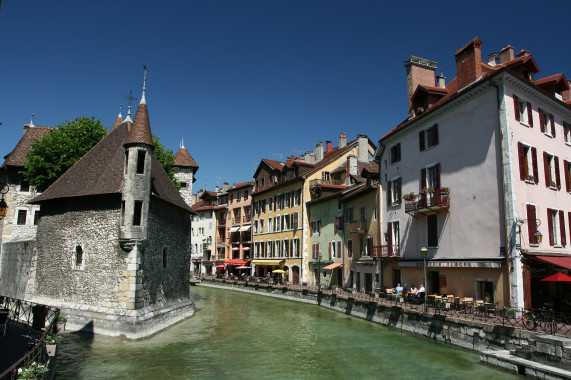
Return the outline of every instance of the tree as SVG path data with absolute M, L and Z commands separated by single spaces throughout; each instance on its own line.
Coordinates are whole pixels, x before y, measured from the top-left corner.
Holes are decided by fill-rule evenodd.
M 24 165 L 26 171 L 22 172 L 25 180 L 35 186 L 40 193 L 46 189 L 106 135 L 107 131 L 99 119 L 80 117 L 72 121 L 66 121 L 58 125 L 58 128 L 52 130 L 41 139 L 34 142 L 27 156 L 27 161 Z
M 177 189 L 180 190 L 180 183 L 176 180 L 174 176 L 175 172 L 174 158 L 173 151 L 169 149 L 166 149 L 164 145 L 160 143 L 160 139 L 153 134 L 152 136 L 154 147 L 155 145 L 154 154 L 155 156 Z

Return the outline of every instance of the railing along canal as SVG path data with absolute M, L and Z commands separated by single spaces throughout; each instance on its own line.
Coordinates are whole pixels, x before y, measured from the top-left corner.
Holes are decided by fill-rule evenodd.
M 8 311 L 8 315 L 9 321 L 22 324 L 32 328 L 37 333 L 33 335 L 26 335 L 21 337 L 28 340 L 28 351 L 0 375 L 0 380 L 13 379 L 18 379 L 18 368 L 26 367 L 35 362 L 44 364 L 51 370 L 43 378 L 54 371 L 56 367 L 51 364 L 52 358 L 48 357 L 45 346 L 47 334 L 56 333 L 56 323 L 61 311 L 57 308 L 14 298 L 0 296 L 0 308 Z
M 498 307 L 492 304 L 478 304 L 474 302 L 461 303 L 457 302 L 449 302 L 445 299 L 428 298 L 427 303 L 427 313 L 468 320 L 555 335 L 571 336 L 571 314 L 558 312 L 547 309 L 515 308 Z M 284 282 L 277 282 L 263 278 L 246 277 L 242 278 L 235 277 L 231 278 L 225 278 L 201 275 L 199 278 L 209 281 L 220 282 L 248 286 L 255 286 L 263 288 L 287 289 L 334 295 L 346 298 L 351 298 L 364 302 L 371 302 L 381 305 L 419 311 L 424 311 L 424 299 L 420 297 L 411 297 L 405 298 L 395 295 L 372 292 L 368 293 L 358 292 L 347 289 L 312 285 L 296 284 Z

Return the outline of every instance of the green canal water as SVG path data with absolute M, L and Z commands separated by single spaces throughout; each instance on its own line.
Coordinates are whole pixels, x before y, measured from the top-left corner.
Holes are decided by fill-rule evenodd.
M 231 379 L 491 379 L 510 379 L 516 376 L 479 364 L 479 354 L 457 349 L 356 318 L 315 306 L 226 290 L 192 286 L 191 291 L 196 304 L 195 316 L 143 341 L 125 341 L 115 338 L 74 334 L 65 334 L 63 343 L 58 349 L 57 379 L 204 379 L 208 378 Z

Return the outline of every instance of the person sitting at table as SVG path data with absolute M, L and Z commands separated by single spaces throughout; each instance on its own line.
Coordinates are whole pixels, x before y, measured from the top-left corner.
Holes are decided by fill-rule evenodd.
M 403 286 L 402 288 L 400 283 L 398 283 L 396 288 L 395 289 L 397 295 L 401 295 L 401 294 L 403 290 Z
M 416 295 L 418 292 L 418 290 L 415 285 L 413 285 L 410 291 L 411 294 Z
M 418 298 L 422 296 L 424 296 L 425 290 L 425 289 L 424 285 L 421 285 L 421 286 L 418 290 L 415 296 Z
M 407 284 L 406 282 L 403 288 L 404 292 L 405 295 L 409 293 L 411 289 L 411 287 L 407 285 Z

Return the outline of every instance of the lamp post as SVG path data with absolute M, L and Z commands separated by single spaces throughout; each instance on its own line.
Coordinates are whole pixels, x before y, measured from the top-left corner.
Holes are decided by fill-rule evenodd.
M 320 262 L 322 258 L 322 254 L 318 255 L 318 265 L 317 280 L 318 290 L 320 290 L 320 274 L 321 264 Z
M 428 251 L 426 247 L 422 247 L 421 250 L 421 254 L 423 258 L 424 278 L 424 285 L 425 289 L 424 294 L 424 312 L 427 312 L 427 278 L 426 265 L 426 261 L 427 253 Z

